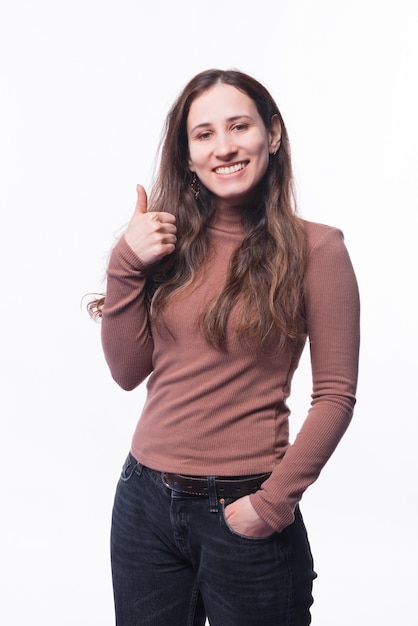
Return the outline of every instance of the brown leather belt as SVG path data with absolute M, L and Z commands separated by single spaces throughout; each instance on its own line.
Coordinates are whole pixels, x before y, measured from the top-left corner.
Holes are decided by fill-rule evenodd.
M 269 478 L 270 473 L 256 475 L 235 477 L 214 477 L 214 481 L 218 497 L 229 498 L 236 498 L 256 492 L 260 487 L 263 482 Z M 209 477 L 195 477 L 163 472 L 161 476 L 165 485 L 174 491 L 191 495 L 198 496 L 209 497 Z

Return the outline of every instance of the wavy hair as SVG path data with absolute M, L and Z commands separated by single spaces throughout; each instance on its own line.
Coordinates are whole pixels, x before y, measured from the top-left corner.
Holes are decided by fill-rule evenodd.
M 303 222 L 297 215 L 288 134 L 281 114 L 273 98 L 264 86 L 248 75 L 235 70 L 210 69 L 200 73 L 190 80 L 174 103 L 167 116 L 160 146 L 160 163 L 150 194 L 149 206 L 151 211 L 170 211 L 176 216 L 177 242 L 175 251 L 154 267 L 147 283 L 147 301 L 150 322 L 157 324 L 164 320 L 164 312 L 169 302 L 192 282 L 209 252 L 208 226 L 216 208 L 216 197 L 200 183 L 200 192 L 197 199 L 191 187 L 192 175 L 188 167 L 189 152 L 187 130 L 187 119 L 192 102 L 210 88 L 219 83 L 231 85 L 247 95 L 253 100 L 267 130 L 274 115 L 278 116 L 281 126 L 281 143 L 277 154 L 271 157 L 269 166 L 258 188 L 257 200 L 251 208 L 243 208 L 242 220 L 245 231 L 244 239 L 233 253 L 224 286 L 198 320 L 208 341 L 221 349 L 226 349 L 226 328 L 232 309 L 238 304 L 240 311 L 237 331 L 239 335 L 251 337 L 261 346 L 271 330 L 276 329 L 280 332 L 279 349 L 289 340 L 302 339 L 305 329 L 303 310 L 303 285 L 306 249 Z M 100 317 L 104 298 L 99 298 L 87 305 L 92 317 Z

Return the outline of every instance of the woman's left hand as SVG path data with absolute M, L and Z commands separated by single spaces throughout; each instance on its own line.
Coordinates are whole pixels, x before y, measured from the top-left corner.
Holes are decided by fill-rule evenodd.
M 238 499 L 225 507 L 225 517 L 228 524 L 234 531 L 242 535 L 250 537 L 259 538 L 266 537 L 274 533 L 274 529 L 269 526 L 257 513 L 251 503 L 249 495 Z

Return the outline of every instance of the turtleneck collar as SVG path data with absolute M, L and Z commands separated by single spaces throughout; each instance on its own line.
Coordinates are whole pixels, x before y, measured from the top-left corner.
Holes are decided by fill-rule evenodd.
M 244 228 L 241 221 L 242 215 L 242 209 L 238 207 L 225 206 L 217 208 L 212 220 L 211 227 L 215 230 L 226 232 L 230 234 L 242 235 L 244 232 Z

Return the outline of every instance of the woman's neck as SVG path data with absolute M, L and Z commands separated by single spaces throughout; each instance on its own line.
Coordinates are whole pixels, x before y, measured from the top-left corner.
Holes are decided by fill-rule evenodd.
M 217 206 L 213 216 L 211 225 L 216 229 L 233 233 L 242 233 L 244 229 L 242 222 L 242 216 L 243 214 L 242 207 L 229 205 Z

